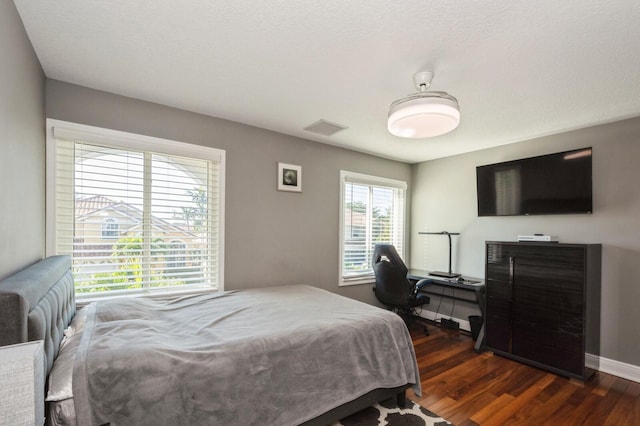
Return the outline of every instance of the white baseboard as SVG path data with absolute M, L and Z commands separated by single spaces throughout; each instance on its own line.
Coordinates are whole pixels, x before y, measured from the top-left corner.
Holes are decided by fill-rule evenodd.
M 633 365 L 587 353 L 585 359 L 585 364 L 587 367 L 625 379 L 640 383 L 640 366 Z M 432 311 L 423 310 L 419 314 L 421 317 L 438 322 L 440 318 L 450 318 L 460 323 L 460 329 L 467 331 L 470 331 L 470 325 L 467 319 L 465 320 L 436 313 Z
M 587 367 L 595 369 L 599 371 L 617 376 L 629 380 L 640 383 L 640 366 L 625 363 L 591 354 L 586 354 L 586 358 L 585 363 Z

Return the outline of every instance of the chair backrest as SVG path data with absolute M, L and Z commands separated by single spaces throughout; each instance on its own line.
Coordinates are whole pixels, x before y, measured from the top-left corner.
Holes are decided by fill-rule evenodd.
M 374 248 L 373 257 L 373 268 L 375 276 L 375 284 L 374 291 L 379 301 L 384 304 L 390 306 L 407 306 L 413 294 L 414 286 L 407 278 L 408 269 L 397 252 L 394 246 L 390 244 L 376 244 Z

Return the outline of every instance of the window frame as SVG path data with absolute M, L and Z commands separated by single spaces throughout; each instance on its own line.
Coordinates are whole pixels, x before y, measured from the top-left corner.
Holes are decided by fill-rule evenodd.
M 401 253 L 404 258 L 407 258 L 408 248 L 408 234 L 407 230 L 408 216 L 407 202 L 408 186 L 406 181 L 365 174 L 343 170 L 340 170 L 340 177 L 339 226 L 339 278 L 338 282 L 340 287 L 347 286 L 365 284 L 372 284 L 376 281 L 373 271 L 362 276 L 354 277 L 344 277 L 345 241 L 345 226 L 344 207 L 345 185 L 348 182 L 359 182 L 366 185 L 395 188 L 403 191 L 402 202 L 402 249 Z
M 56 230 L 57 195 L 56 172 L 57 139 L 81 139 L 89 143 L 102 144 L 111 147 L 126 150 L 148 151 L 157 154 L 161 154 L 211 160 L 217 161 L 219 170 L 219 210 L 217 214 L 217 234 L 218 238 L 216 267 L 218 272 L 217 277 L 217 288 L 207 288 L 203 286 L 186 287 L 178 290 L 172 289 L 165 292 L 158 290 L 143 292 L 120 293 L 111 295 L 107 292 L 79 297 L 82 301 L 108 298 L 145 296 L 152 297 L 168 292 L 175 294 L 214 291 L 224 291 L 225 237 L 225 201 L 226 151 L 221 149 L 116 130 L 47 118 L 46 123 L 46 180 L 45 249 L 45 256 L 52 256 L 57 254 L 56 245 Z

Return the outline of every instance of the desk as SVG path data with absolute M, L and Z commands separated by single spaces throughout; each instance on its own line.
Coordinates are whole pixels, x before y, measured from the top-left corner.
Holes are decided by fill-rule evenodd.
M 408 280 L 417 281 L 424 279 L 429 279 L 433 281 L 433 285 L 435 285 L 474 292 L 475 297 L 475 301 L 480 309 L 483 321 L 474 349 L 479 353 L 484 346 L 485 324 L 484 320 L 485 316 L 485 299 L 484 295 L 485 289 L 485 285 L 484 281 L 476 278 L 463 277 L 461 281 L 456 278 L 448 278 L 430 275 L 429 272 L 424 270 L 410 269 L 407 275 Z M 474 303 L 469 299 L 456 298 L 455 296 L 439 295 L 450 298 L 462 300 Z

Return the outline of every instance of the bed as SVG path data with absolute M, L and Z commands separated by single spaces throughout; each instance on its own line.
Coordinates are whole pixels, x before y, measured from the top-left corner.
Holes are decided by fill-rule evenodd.
M 54 255 L 0 282 L 0 345 L 42 339 L 45 344 L 45 370 L 49 375 L 47 394 L 47 424 L 230 424 L 326 425 L 384 399 L 395 397 L 403 404 L 406 389 L 410 387 L 420 396 L 419 374 L 410 336 L 402 320 L 393 313 L 313 287 L 302 285 L 282 286 L 194 295 L 112 300 L 89 304 L 76 312 L 70 258 Z

